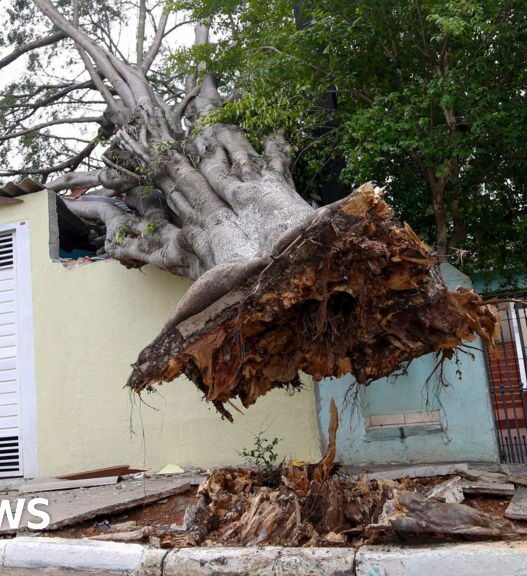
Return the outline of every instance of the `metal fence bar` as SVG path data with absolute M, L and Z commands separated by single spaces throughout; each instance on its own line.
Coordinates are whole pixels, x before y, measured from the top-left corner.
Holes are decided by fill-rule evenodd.
M 527 335 L 525 332 L 527 325 L 527 308 L 523 304 L 521 305 L 516 303 L 514 307 L 515 310 L 516 320 L 520 350 L 519 362 L 523 364 L 523 374 L 527 374 Z M 525 391 L 527 388 L 527 381 L 523 381 L 522 386 Z
M 511 367 L 516 363 L 516 358 L 510 355 L 508 346 L 504 346 L 503 350 L 505 361 L 507 380 L 507 387 L 511 401 L 512 407 L 512 419 L 509 418 L 508 405 L 506 408 L 506 423 L 512 434 L 516 431 L 516 438 L 520 428 L 516 398 L 515 392 L 520 391 L 521 395 L 521 388 L 515 387 L 515 383 L 511 377 Z M 517 443 L 513 438 L 511 448 L 515 459 L 515 463 L 520 463 L 521 459 L 519 453 Z M 514 328 L 511 321 L 510 310 L 510 305 L 505 310 L 507 326 L 509 333 L 513 334 Z

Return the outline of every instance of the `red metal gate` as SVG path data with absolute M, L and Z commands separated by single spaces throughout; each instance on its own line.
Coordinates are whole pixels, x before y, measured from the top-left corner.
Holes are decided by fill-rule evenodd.
M 509 463 L 527 463 L 527 308 L 522 304 L 510 302 L 504 302 L 498 306 L 500 314 L 500 337 L 496 349 L 486 353 L 493 410 L 496 424 L 498 442 L 502 461 Z

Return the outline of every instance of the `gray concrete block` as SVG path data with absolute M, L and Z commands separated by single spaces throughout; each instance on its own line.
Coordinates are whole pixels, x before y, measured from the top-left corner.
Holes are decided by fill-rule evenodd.
M 448 463 L 446 464 L 421 464 L 411 465 L 382 469 L 380 466 L 378 470 L 373 470 L 365 473 L 372 479 L 390 479 L 395 480 L 407 477 L 414 478 L 453 475 L 465 472 L 469 469 L 467 463 Z
M 527 542 L 488 542 L 481 543 L 411 547 L 364 546 L 356 553 L 356 576 L 495 576 L 527 576 Z
M 355 551 L 349 548 L 297 548 L 263 547 L 227 548 L 219 547 L 181 549 L 168 553 L 163 566 L 163 576 L 219 576 L 224 575 L 239 576 L 353 576 Z
M 145 548 L 141 564 L 133 573 L 133 576 L 159 576 L 163 574 L 163 568 L 165 560 L 170 551 L 170 550 L 151 548 Z
M 131 571 L 136 569 L 142 564 L 145 548 L 138 544 L 128 544 L 109 542 L 100 542 L 87 539 L 81 540 L 58 538 L 36 537 L 19 537 L 6 541 L 3 563 L 3 567 L 56 568 L 62 568 L 76 570 L 100 570 Z

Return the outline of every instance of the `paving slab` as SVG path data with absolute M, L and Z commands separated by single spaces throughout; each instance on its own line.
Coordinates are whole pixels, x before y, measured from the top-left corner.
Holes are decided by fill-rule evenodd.
M 462 485 L 463 492 L 466 494 L 476 495 L 480 494 L 485 495 L 490 495 L 506 497 L 514 496 L 515 492 L 515 488 L 514 484 L 510 483 L 484 482 L 469 482 Z
M 521 486 L 517 486 L 516 492 L 509 505 L 505 512 L 505 516 L 510 519 L 517 520 L 522 520 L 527 521 L 527 487 Z
M 468 468 L 470 469 L 462 474 L 466 478 L 472 481 L 482 482 L 489 483 L 507 483 L 508 479 L 507 474 L 499 472 L 495 472 L 477 469 Z
M 356 556 L 356 576 L 520 576 L 527 576 L 527 543 L 488 542 L 483 543 L 410 547 L 366 546 L 359 549 Z
M 26 481 L 19 488 L 19 492 L 22 494 L 33 494 L 37 492 L 47 492 L 61 490 L 67 490 L 79 488 L 83 488 L 115 484 L 119 481 L 119 476 L 114 476 L 110 477 L 104 477 L 76 480 L 67 480 L 55 478 L 40 478 Z
M 508 477 L 508 481 L 514 484 L 523 486 L 527 486 L 527 474 L 523 473 L 510 473 L 506 476 Z
M 48 508 L 38 505 L 39 509 L 47 511 L 51 519 L 50 525 L 45 530 L 54 530 L 92 519 L 98 516 L 113 514 L 162 499 L 183 492 L 200 483 L 204 477 L 200 476 L 150 478 L 139 480 L 127 480 L 115 485 L 86 488 L 56 492 L 38 492 L 33 496 L 48 499 Z M 31 494 L 10 493 L 7 498 L 11 501 L 11 507 L 14 509 L 19 498 L 31 499 Z M 18 531 L 9 526 L 8 520 L 4 516 L 0 525 L 0 534 L 11 534 Z M 39 521 L 28 514 L 25 506 L 19 529 L 27 529 L 27 521 Z
M 370 479 L 382 479 L 380 478 L 395 480 L 407 477 L 415 478 L 454 475 L 467 472 L 469 468 L 467 463 L 446 463 L 444 464 L 426 464 L 386 467 L 375 466 L 355 467 L 349 467 L 343 475 L 347 478 L 356 479 L 361 475 L 367 474 Z

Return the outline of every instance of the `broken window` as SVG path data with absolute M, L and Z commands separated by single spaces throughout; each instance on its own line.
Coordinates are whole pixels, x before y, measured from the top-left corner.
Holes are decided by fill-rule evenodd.
M 100 244 L 96 241 L 100 237 L 104 237 L 103 232 L 99 229 L 100 227 L 94 224 L 89 225 L 71 212 L 67 207 L 63 199 L 57 196 L 56 201 L 57 226 L 58 238 L 58 259 L 65 259 L 94 258 L 102 255 L 100 252 Z
M 60 196 L 50 192 L 48 196 L 49 200 L 50 255 L 53 260 L 86 258 L 93 259 L 104 257 L 104 227 L 96 223 L 87 223 L 76 216 L 68 209 L 65 202 Z M 44 185 L 30 178 L 25 178 L 19 182 L 8 182 L 4 184 L 0 183 L 0 205 L 9 205 L 22 203 L 25 195 L 45 191 Z

